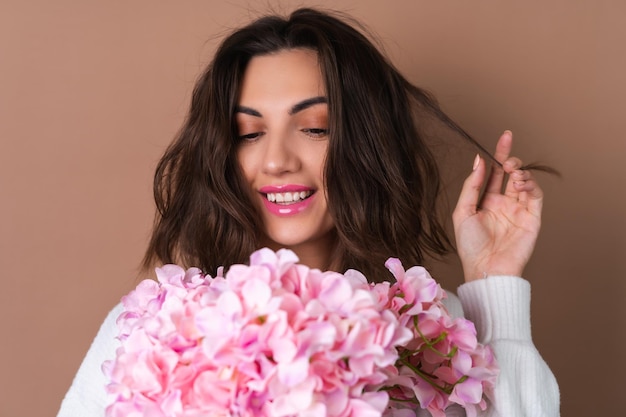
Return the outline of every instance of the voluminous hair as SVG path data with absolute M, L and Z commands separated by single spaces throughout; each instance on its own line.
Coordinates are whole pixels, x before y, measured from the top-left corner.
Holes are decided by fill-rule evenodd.
M 368 38 L 362 26 L 346 17 L 305 8 L 296 10 L 289 17 L 265 16 L 234 32 L 223 40 L 212 61 L 195 86 L 188 117 L 174 142 L 167 149 L 156 170 L 153 188 L 157 209 L 152 237 L 144 259 L 144 266 L 149 267 L 157 261 L 199 267 L 211 274 L 220 266 L 247 262 L 250 254 L 258 248 L 262 231 L 260 215 L 256 213 L 236 157 L 238 138 L 235 116 L 242 80 L 248 63 L 253 57 L 298 48 L 316 51 L 327 93 L 329 113 L 329 144 L 324 176 L 330 213 L 335 224 L 337 236 L 333 262 L 341 272 L 349 268 L 360 269 L 372 282 L 390 278 L 384 266 L 387 257 L 398 257 L 407 265 L 422 264 L 427 256 L 437 257 L 450 251 L 452 246 L 441 220 L 437 202 L 440 189 L 440 177 L 435 159 L 425 142 L 417 121 L 419 113 L 433 116 L 472 141 L 466 133 L 443 113 L 434 99 L 427 92 L 409 83 Z

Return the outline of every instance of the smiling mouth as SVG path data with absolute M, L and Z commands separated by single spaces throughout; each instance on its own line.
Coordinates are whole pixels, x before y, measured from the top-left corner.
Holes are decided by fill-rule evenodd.
M 306 191 L 287 192 L 275 193 L 266 193 L 265 198 L 270 202 L 282 205 L 287 205 L 296 203 L 305 200 L 313 195 L 314 191 L 310 190 Z

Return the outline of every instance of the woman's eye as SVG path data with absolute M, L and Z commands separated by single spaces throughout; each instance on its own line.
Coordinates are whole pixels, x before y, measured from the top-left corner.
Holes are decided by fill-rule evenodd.
M 301 130 L 303 132 L 309 136 L 316 138 L 320 138 L 324 137 L 328 135 L 328 129 L 318 128 L 306 128 Z
M 260 132 L 253 132 L 255 133 L 250 133 L 242 135 L 241 135 L 237 138 L 242 141 L 253 141 L 259 138 L 264 133 Z

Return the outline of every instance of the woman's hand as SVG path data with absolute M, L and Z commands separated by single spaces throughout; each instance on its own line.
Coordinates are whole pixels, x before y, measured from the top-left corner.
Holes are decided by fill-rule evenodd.
M 466 282 L 491 275 L 509 275 L 520 276 L 533 251 L 540 227 L 543 193 L 530 172 L 519 169 L 523 163 L 517 158 L 509 157 L 512 146 L 512 133 L 506 130 L 499 139 L 494 156 L 497 160 L 502 162 L 503 168 L 494 166 L 488 175 L 485 161 L 477 156 L 473 171 L 465 181 L 457 205 L 453 214 L 453 220 L 458 252 L 462 263 Z M 481 190 L 486 181 L 484 193 L 481 198 Z M 510 175 L 505 185 L 505 173 Z

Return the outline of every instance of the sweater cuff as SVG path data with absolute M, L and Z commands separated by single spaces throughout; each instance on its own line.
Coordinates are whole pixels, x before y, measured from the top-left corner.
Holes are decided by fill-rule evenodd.
M 475 324 L 479 341 L 486 344 L 493 341 L 505 339 L 531 341 L 530 308 L 530 283 L 521 278 L 512 276 L 492 276 L 466 283 L 458 287 L 458 295 L 461 301 L 466 317 Z

